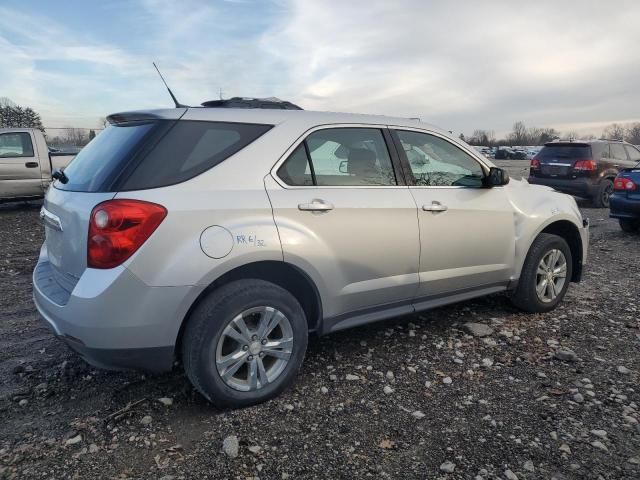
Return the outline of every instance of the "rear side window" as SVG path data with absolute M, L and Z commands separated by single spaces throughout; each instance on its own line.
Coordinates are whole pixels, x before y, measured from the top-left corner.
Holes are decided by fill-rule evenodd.
M 396 185 L 396 179 L 390 156 L 382 133 L 379 129 L 367 128 L 331 128 L 319 130 L 309 135 L 305 141 L 292 153 L 278 170 L 278 175 L 286 184 L 294 186 L 383 186 Z
M 549 145 L 544 147 L 537 155 L 538 160 L 550 161 L 553 160 L 566 160 L 587 159 L 592 158 L 591 151 L 591 147 L 588 145 Z
M 610 159 L 609 145 L 608 143 L 595 143 L 591 146 L 593 154 L 593 160 Z
M 631 145 L 626 145 L 625 147 L 629 156 L 630 161 L 640 161 L 640 151 L 634 147 L 630 146 Z
M 146 121 L 111 125 L 101 133 L 85 147 L 81 151 L 64 171 L 69 179 L 67 184 L 56 182 L 56 188 L 73 191 L 92 192 L 104 192 L 155 188 L 180 183 L 196 176 L 217 165 L 249 144 L 270 129 L 271 125 L 212 122 L 163 120 Z
M 178 121 L 175 125 L 157 144 L 154 148 L 137 166 L 133 172 L 123 184 L 122 190 L 133 190 L 155 188 L 180 183 L 196 176 L 217 165 L 254 141 L 270 129 L 271 125 L 263 125 L 232 123 L 192 121 Z
M 25 132 L 17 132 L 13 133 L 0 134 L 0 158 L 19 157 L 33 157 L 34 155 L 33 147 L 30 134 Z

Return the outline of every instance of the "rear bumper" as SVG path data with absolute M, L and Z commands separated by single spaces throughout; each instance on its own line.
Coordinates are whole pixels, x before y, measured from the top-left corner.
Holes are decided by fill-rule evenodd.
M 531 184 L 549 186 L 560 192 L 580 197 L 589 198 L 594 196 L 598 190 L 598 185 L 592 183 L 588 178 L 564 179 L 529 176 L 527 181 Z
M 55 279 L 42 274 L 48 262 L 46 247 L 43 247 L 34 275 L 33 291 L 34 302 L 41 315 L 56 335 L 82 356 L 88 363 L 102 368 L 121 369 L 140 369 L 154 371 L 166 371 L 172 368 L 176 341 L 181 322 L 198 292 L 192 287 L 151 287 L 145 284 L 126 268 L 122 267 L 106 270 L 86 269 L 63 305 L 55 302 L 60 298 L 53 294 L 51 286 Z
M 621 194 L 613 193 L 610 198 L 610 217 L 622 219 L 640 219 L 640 199 L 634 199 L 628 198 L 626 194 Z

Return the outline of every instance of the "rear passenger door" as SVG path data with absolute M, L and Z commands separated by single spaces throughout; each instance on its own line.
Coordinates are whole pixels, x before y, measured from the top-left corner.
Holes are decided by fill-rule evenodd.
M 320 290 L 324 317 L 329 327 L 340 321 L 340 317 L 363 309 L 372 312 L 393 306 L 401 307 L 397 313 L 408 313 L 418 284 L 419 240 L 416 205 L 398 169 L 397 157 L 386 128 L 370 126 L 332 126 L 317 128 L 292 147 L 265 180 L 282 244 L 284 260 L 298 266 L 310 275 Z
M 34 147 L 30 132 L 9 132 L 0 134 L 0 197 L 4 198 L 41 195 L 43 193 L 40 166 L 34 151 Z
M 514 269 L 515 255 L 515 236 L 514 211 L 503 187 L 484 188 L 483 181 L 486 171 L 478 160 L 445 137 L 435 133 L 413 130 L 398 129 L 393 132 L 397 147 L 410 175 L 410 190 L 417 203 L 421 242 L 419 294 L 415 304 L 434 302 L 440 298 L 452 295 L 465 295 L 476 290 L 488 290 L 498 291 L 506 286 Z

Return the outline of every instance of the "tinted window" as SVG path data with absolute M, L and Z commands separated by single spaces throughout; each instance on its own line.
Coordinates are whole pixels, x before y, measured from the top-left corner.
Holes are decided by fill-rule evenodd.
M 142 122 L 112 125 L 85 146 L 65 170 L 69 181 L 66 185 L 56 181 L 56 188 L 68 190 L 92 192 L 147 189 L 180 183 L 200 174 L 218 164 L 250 143 L 272 127 L 267 125 L 236 124 L 230 123 L 186 121 L 155 120 Z
M 157 144 L 153 149 L 137 166 L 135 170 L 123 184 L 122 190 L 130 190 L 154 188 L 183 182 L 217 165 L 255 140 L 272 127 L 268 125 L 191 121 L 178 121 L 175 125 Z
M 278 170 L 279 177 L 289 185 L 301 186 L 310 184 L 320 186 L 375 186 L 396 185 L 396 180 L 392 164 L 382 132 L 378 129 L 362 128 L 334 128 L 319 130 L 309 135 L 303 144 L 294 151 Z
M 618 143 L 614 143 L 610 144 L 611 153 L 611 157 L 614 159 L 621 160 L 627 160 L 627 156 L 623 145 Z
M 625 147 L 629 156 L 630 161 L 640 161 L 640 151 L 634 147 L 630 146 L 631 145 L 626 145 Z
M 23 132 L 21 133 L 6 133 L 0 135 L 0 158 L 15 157 L 33 157 L 34 155 L 32 141 L 29 133 Z
M 566 160 L 587 159 L 591 158 L 591 147 L 588 145 L 561 145 L 553 145 L 545 146 L 537 155 L 537 159 L 542 161 L 559 160 Z
M 84 147 L 66 168 L 65 172 L 69 180 L 65 185 L 56 181 L 56 188 L 67 190 L 89 192 L 108 191 L 106 184 L 126 163 L 147 135 L 158 126 L 159 122 L 150 122 L 125 125 L 112 125 L 107 128 Z
M 278 175 L 286 184 L 294 186 L 312 186 L 314 185 L 309 165 L 304 143 L 299 146 L 296 149 L 277 171 Z
M 481 166 L 475 159 L 453 144 L 441 138 L 432 135 L 407 131 L 397 131 L 398 135 L 401 142 L 416 184 L 420 186 L 460 186 L 479 187 L 483 185 L 484 172 Z
M 609 143 L 593 143 L 591 147 L 593 155 L 593 159 L 597 161 L 597 160 L 606 159 L 610 158 L 609 147 Z

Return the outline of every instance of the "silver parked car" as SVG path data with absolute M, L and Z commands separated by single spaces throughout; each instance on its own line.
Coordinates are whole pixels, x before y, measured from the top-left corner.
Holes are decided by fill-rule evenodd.
M 35 305 L 57 335 L 89 362 L 100 367 L 168 370 L 180 358 L 192 383 L 205 397 L 218 406 L 244 406 L 270 399 L 291 384 L 302 363 L 309 333 L 322 334 L 498 292 L 509 292 L 514 305 L 528 312 L 547 312 L 558 305 L 571 282 L 580 280 L 587 253 L 588 227 L 572 197 L 521 181 L 509 181 L 508 175 L 462 141 L 419 121 L 388 117 L 278 109 L 276 102 L 256 108 L 224 108 L 224 101 L 214 106 L 111 114 L 109 127 L 80 152 L 48 191 L 41 213 L 47 236 L 33 275 Z

